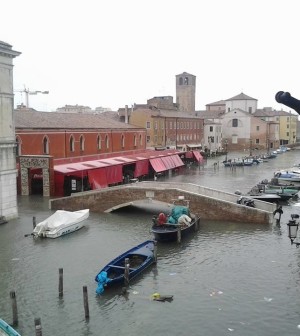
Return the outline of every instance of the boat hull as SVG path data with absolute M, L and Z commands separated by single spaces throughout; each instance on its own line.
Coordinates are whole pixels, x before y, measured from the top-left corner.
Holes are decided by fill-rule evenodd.
M 158 225 L 154 224 L 151 229 L 151 231 L 154 235 L 154 239 L 160 242 L 168 242 L 177 241 L 178 237 L 178 227 L 179 226 L 163 224 L 165 225 Z M 196 218 L 193 218 L 190 226 L 186 227 L 180 227 L 181 233 L 181 237 L 184 237 L 198 230 L 200 223 L 200 218 L 198 217 L 194 217 Z
M 46 232 L 41 236 L 45 238 L 50 238 L 54 239 L 60 237 L 64 235 L 69 234 L 76 231 L 80 229 L 84 226 L 84 224 L 83 220 L 79 222 L 69 226 L 65 228 L 53 231 Z
M 272 203 L 279 202 L 284 202 L 289 200 L 289 199 L 293 197 L 291 195 L 287 195 L 269 194 L 262 194 L 258 195 L 249 195 L 250 198 L 258 200 Z
M 99 276 L 101 272 L 107 272 L 107 277 L 111 280 L 104 286 L 108 288 L 118 285 L 121 285 L 125 283 L 125 279 L 124 275 L 125 269 L 125 259 L 128 258 L 129 260 L 129 280 L 132 280 L 140 274 L 151 265 L 156 262 L 154 253 L 155 243 L 153 240 L 148 240 L 140 244 L 125 252 L 113 260 L 100 270 L 100 272 L 95 276 L 95 281 L 98 282 Z
M 7 323 L 4 320 L 0 319 L 0 335 L 7 336 L 21 336 L 18 332 Z
M 89 209 L 85 209 L 81 210 L 72 212 L 61 210 L 56 211 L 54 214 L 45 220 L 37 224 L 32 234 L 36 237 L 46 238 L 50 238 L 54 239 L 76 231 L 80 229 L 85 225 L 84 220 L 89 217 Z

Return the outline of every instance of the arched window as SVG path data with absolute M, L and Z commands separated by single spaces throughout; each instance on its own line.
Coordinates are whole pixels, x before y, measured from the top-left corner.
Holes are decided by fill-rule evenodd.
M 21 154 L 21 140 L 19 136 L 17 136 L 16 139 L 16 156 L 20 156 Z
M 134 137 L 134 147 L 137 147 L 137 138 L 135 134 Z
M 183 78 L 181 76 L 179 79 L 179 85 L 183 85 Z
M 105 137 L 106 150 L 107 149 L 109 149 L 109 139 L 107 134 Z
M 141 147 L 143 143 L 142 137 L 141 133 L 139 136 L 139 143 Z
M 80 151 L 84 151 L 84 144 L 85 142 L 84 137 L 82 134 L 80 137 Z
M 97 149 L 100 150 L 101 150 L 101 137 L 99 134 L 97 137 Z
M 189 78 L 187 77 L 184 78 L 184 83 L 185 85 L 189 85 Z
M 49 141 L 47 136 L 44 136 L 43 141 L 43 154 L 49 154 Z
M 125 148 L 125 137 L 123 134 L 121 137 L 121 148 Z
M 69 146 L 70 144 L 69 148 L 71 152 L 74 152 L 75 150 L 75 143 L 74 138 L 72 135 L 70 138 Z

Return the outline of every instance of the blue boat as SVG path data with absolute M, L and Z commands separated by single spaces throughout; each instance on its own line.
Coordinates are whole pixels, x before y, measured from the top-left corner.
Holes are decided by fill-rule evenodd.
M 141 273 L 147 268 L 151 265 L 156 262 L 155 251 L 155 240 L 148 240 L 136 246 L 125 252 L 113 260 L 100 270 L 100 272 L 96 275 L 95 280 L 98 284 L 96 291 L 97 294 L 102 294 L 105 288 L 108 288 L 116 285 L 120 285 L 125 284 L 125 259 L 129 258 L 128 259 L 129 263 L 129 280 L 131 280 L 137 276 Z
M 0 320 L 0 336 L 22 336 L 19 333 L 3 320 L 1 318 Z

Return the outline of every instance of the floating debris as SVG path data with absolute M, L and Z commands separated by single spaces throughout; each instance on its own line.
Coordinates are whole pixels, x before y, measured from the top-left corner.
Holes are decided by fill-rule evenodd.
M 173 295 L 162 295 L 158 293 L 154 293 L 153 295 L 152 293 L 152 300 L 156 301 L 160 301 L 163 302 L 167 301 L 169 302 L 173 300 Z
M 270 298 L 264 297 L 264 299 L 266 302 L 270 302 L 274 299 Z

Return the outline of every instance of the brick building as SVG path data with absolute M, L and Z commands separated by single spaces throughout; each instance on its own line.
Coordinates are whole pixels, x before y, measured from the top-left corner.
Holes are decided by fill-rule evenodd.
M 25 108 L 14 110 L 17 149 L 16 150 L 19 171 L 18 178 L 18 193 L 24 195 L 29 195 L 35 192 L 35 189 L 42 189 L 43 196 L 52 196 L 56 194 L 55 177 L 55 165 L 73 162 L 80 162 L 98 159 L 103 159 L 122 154 L 132 154 L 145 151 L 146 145 L 146 132 L 144 128 L 129 125 L 100 115 L 69 113 L 45 112 L 41 112 Z

